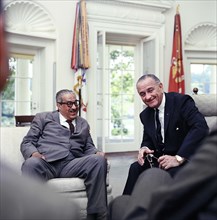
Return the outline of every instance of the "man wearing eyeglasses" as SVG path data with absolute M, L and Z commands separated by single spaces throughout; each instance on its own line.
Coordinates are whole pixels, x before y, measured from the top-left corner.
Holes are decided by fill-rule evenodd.
M 88 198 L 87 213 L 87 219 L 106 219 L 107 202 L 106 185 L 107 163 L 103 152 L 99 152 L 95 146 L 91 138 L 89 125 L 87 121 L 81 117 L 77 115 L 79 108 L 79 102 L 76 98 L 75 93 L 71 90 L 64 89 L 56 93 L 56 100 L 57 110 L 52 112 L 44 112 L 36 114 L 29 131 L 21 143 L 21 151 L 25 160 L 22 166 L 22 173 L 29 176 L 45 181 L 54 178 L 60 178 L 77 177 L 84 178 Z

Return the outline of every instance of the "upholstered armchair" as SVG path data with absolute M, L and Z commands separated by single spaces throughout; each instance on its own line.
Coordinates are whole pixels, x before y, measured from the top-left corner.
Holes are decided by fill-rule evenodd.
M 80 207 L 81 218 L 83 219 L 87 219 L 86 218 L 87 197 L 84 182 L 84 180 L 80 178 L 56 178 L 48 181 L 47 184 L 51 187 L 52 187 L 55 192 L 62 193 L 70 200 L 72 200 L 76 202 Z M 110 164 L 108 160 L 108 166 L 107 185 L 107 193 L 108 203 L 113 199 L 112 194 L 112 188 L 110 184 L 109 186 L 109 176 Z
M 204 94 L 199 95 L 195 94 L 196 95 L 192 95 L 192 97 L 194 100 L 199 110 L 204 116 L 206 120 L 209 127 L 209 130 L 212 131 L 214 126 L 216 126 L 217 122 L 217 95 L 215 94 Z
M 4 127 L 0 129 L 0 133 L 1 141 L 0 139 L 1 149 L 1 160 L 5 161 L 9 165 L 16 171 L 21 175 L 21 166 L 24 160 L 22 155 L 20 151 L 20 144 L 23 138 L 26 134 L 30 127 Z M 84 219 L 86 218 L 87 199 L 85 187 L 83 179 L 77 178 L 55 178 L 57 179 L 52 179 L 47 182 L 47 185 L 53 189 L 54 191 L 62 194 L 66 196 L 69 200 L 73 200 L 79 205 L 80 209 L 81 218 Z M 109 175 L 110 165 L 108 161 L 107 189 L 107 193 L 108 201 L 109 203 L 112 199 L 112 188 L 109 182 Z

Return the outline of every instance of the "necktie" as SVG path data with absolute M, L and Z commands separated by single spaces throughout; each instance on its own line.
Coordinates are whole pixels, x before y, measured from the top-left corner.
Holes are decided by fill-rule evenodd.
M 74 125 L 72 124 L 72 120 L 67 120 L 65 121 L 69 124 L 69 128 L 72 134 L 73 132 L 74 134 Z
M 161 132 L 161 124 L 159 118 L 159 109 L 156 109 L 155 112 L 156 128 L 156 137 L 158 145 L 162 145 L 163 144 L 162 141 L 163 140 Z

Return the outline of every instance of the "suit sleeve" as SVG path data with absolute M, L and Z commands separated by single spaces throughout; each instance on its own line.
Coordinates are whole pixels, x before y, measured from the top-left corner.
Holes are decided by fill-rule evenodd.
M 88 123 L 88 129 L 86 141 L 84 150 L 84 154 L 87 155 L 94 154 L 98 151 L 96 147 L 95 146 L 90 133 L 90 128 Z
M 217 174 L 216 169 L 217 147 L 216 143 L 217 141 L 217 129 L 210 136 L 206 138 L 203 144 L 199 149 L 192 159 L 177 175 L 174 180 L 173 184 L 169 187 L 162 187 L 155 191 L 152 198 L 148 212 L 149 212 L 150 220 L 154 220 L 158 219 L 165 220 L 173 220 L 194 219 L 192 215 L 195 214 L 197 215 L 200 211 L 203 212 L 205 207 L 213 201 L 217 194 Z M 216 217 L 216 210 L 214 214 Z
M 98 151 L 95 146 L 92 139 L 91 135 L 89 135 L 87 139 L 86 145 L 85 148 L 85 154 L 87 155 L 91 154 L 95 154 L 97 151 L 98 153 Z
M 34 118 L 31 125 L 30 129 L 27 134 L 23 139 L 20 146 L 21 153 L 23 154 L 24 159 L 25 159 L 29 158 L 32 154 L 33 153 L 38 151 L 36 146 L 39 138 L 41 134 L 43 129 L 43 125 L 42 121 L 41 114 L 38 113 Z
M 186 158 L 188 158 L 192 155 L 194 154 L 194 153 L 201 143 L 202 140 L 207 136 L 208 132 L 208 127 L 204 117 L 199 111 L 195 104 L 194 100 L 190 97 L 190 96 L 186 95 L 182 98 L 180 110 L 181 116 L 181 120 L 186 123 L 188 128 L 186 128 L 187 133 L 186 134 L 178 151 L 177 154 Z
M 141 122 L 143 125 L 143 136 L 141 144 L 141 147 L 145 146 L 149 148 L 154 150 L 155 148 L 154 149 L 154 144 L 152 138 L 151 139 L 150 134 L 147 133 L 147 131 L 148 129 L 150 133 L 151 130 L 154 130 L 154 114 L 150 111 L 153 111 L 149 109 L 145 109 L 144 111 L 140 113 L 140 118 Z M 153 135 L 154 137 L 154 134 Z

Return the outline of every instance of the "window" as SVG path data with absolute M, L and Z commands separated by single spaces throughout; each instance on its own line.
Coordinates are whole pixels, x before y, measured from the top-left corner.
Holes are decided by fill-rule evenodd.
M 104 143 L 108 151 L 112 149 L 117 151 L 128 143 L 129 145 L 134 145 L 137 129 L 135 129 L 135 116 L 139 114 L 135 110 L 135 62 L 135 50 L 136 46 L 121 44 L 106 43 L 105 46 L 104 60 L 103 62 L 100 48 L 98 52 L 98 63 L 97 96 L 98 108 L 97 119 L 98 131 L 97 146 L 102 146 Z
M 98 149 L 107 152 L 115 152 L 132 151 L 137 150 L 141 143 L 142 131 L 142 127 L 139 115 L 144 106 L 136 91 L 135 84 L 137 79 L 145 72 L 153 72 L 159 74 L 158 77 L 163 76 L 163 57 L 165 25 L 163 12 L 168 9 L 163 6 L 150 6 L 150 4 L 138 4 L 115 3 L 103 5 L 100 0 L 99 6 L 101 10 L 91 10 L 96 8 L 98 3 L 94 0 L 94 7 L 89 7 L 89 28 L 90 32 L 89 39 L 91 63 L 91 67 L 88 71 L 87 76 L 88 111 L 86 116 L 91 126 L 91 133 L 94 141 Z M 127 63 L 131 59 L 131 63 L 128 67 L 121 59 L 125 58 Z M 131 57 L 125 57 L 125 51 L 130 51 Z M 111 59 L 110 52 L 115 54 L 114 59 Z M 132 88 L 131 85 L 131 78 L 132 80 Z
M 33 56 L 29 55 L 17 54 L 12 54 L 9 60 L 10 77 L 8 81 L 7 85 L 1 95 L 1 126 L 11 126 L 15 125 L 15 121 L 14 116 L 21 114 L 30 115 L 32 107 L 32 90 L 33 68 Z
M 217 94 L 217 74 L 216 67 L 217 69 L 216 44 L 216 24 L 208 22 L 204 22 L 196 25 L 189 31 L 185 39 L 185 45 L 184 43 L 186 61 L 185 66 L 186 89 L 187 93 L 192 94 L 193 87 L 198 89 L 198 94 Z M 215 34 L 208 34 L 213 33 Z
M 12 74 L 7 87 L 2 93 L 0 97 L 0 122 L 2 126 L 14 126 L 14 115 L 19 115 L 23 114 L 27 115 L 31 114 L 34 115 L 39 112 L 44 111 L 48 111 L 56 109 L 55 103 L 56 83 L 56 55 L 55 51 L 56 47 L 56 28 L 52 19 L 44 8 L 36 3 L 25 1 L 19 1 L 8 3 L 4 9 L 5 13 L 6 28 L 8 35 L 8 47 L 10 55 L 11 53 L 10 63 Z M 30 13 L 35 10 L 38 13 Z
M 125 42 L 126 36 L 122 37 L 123 42 L 111 42 L 111 39 L 117 39 L 119 38 L 110 36 L 118 36 L 114 34 L 98 32 L 97 69 L 97 119 L 97 146 L 103 149 L 108 152 L 124 150 L 133 146 L 138 146 L 137 141 L 137 125 L 136 127 L 138 112 L 137 112 L 139 108 L 136 108 L 135 93 L 135 78 L 137 78 L 136 71 L 136 66 L 135 62 L 138 51 L 139 44 L 138 42 L 137 47 L 135 42 L 130 44 Z M 103 36 L 106 36 L 106 42 Z
M 216 94 L 217 88 L 217 73 L 216 69 L 217 65 L 215 64 L 196 63 L 192 63 L 190 64 L 191 74 L 191 92 L 195 87 L 198 88 L 198 94 Z
M 123 142 L 126 140 L 133 140 L 134 136 L 134 77 L 135 73 L 134 60 L 134 46 L 114 45 L 106 44 L 106 50 L 109 54 L 107 62 L 107 69 L 106 73 L 108 74 L 107 78 L 110 79 L 107 81 L 108 85 L 108 90 L 105 97 L 108 101 L 108 107 L 109 105 L 107 116 L 106 118 L 108 129 L 107 128 L 108 133 L 106 136 L 106 143 L 115 142 Z
M 137 79 L 142 75 L 143 71 L 156 70 L 158 71 L 159 63 L 152 60 L 157 60 L 159 45 L 159 38 L 155 35 L 147 37 L 142 35 L 126 34 L 115 33 L 103 31 L 97 31 L 96 72 L 93 72 L 93 76 L 95 73 L 95 86 L 91 87 L 91 92 L 96 91 L 97 96 L 95 100 L 93 100 L 97 107 L 96 113 L 92 112 L 93 116 L 96 121 L 94 125 L 96 129 L 96 144 L 99 149 L 105 152 L 116 152 L 137 150 L 139 145 L 141 144 L 142 126 L 139 117 L 139 115 L 143 108 L 143 104 L 137 93 L 135 85 Z M 90 107 L 88 111 L 92 111 Z

